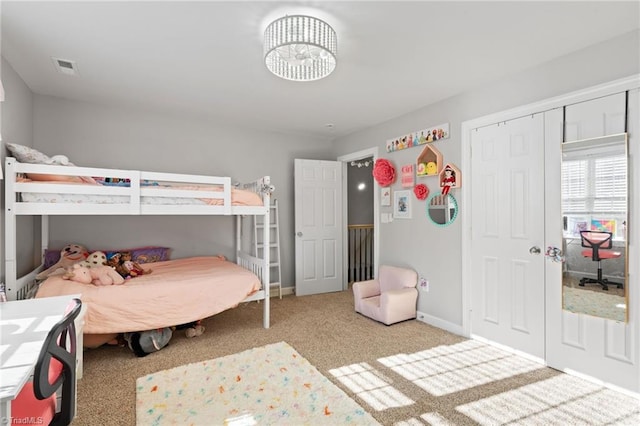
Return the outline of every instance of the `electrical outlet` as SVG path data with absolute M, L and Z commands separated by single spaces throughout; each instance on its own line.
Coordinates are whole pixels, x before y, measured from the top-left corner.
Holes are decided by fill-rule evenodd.
M 426 292 L 429 292 L 429 281 L 423 277 L 420 277 L 419 282 L 419 289 Z

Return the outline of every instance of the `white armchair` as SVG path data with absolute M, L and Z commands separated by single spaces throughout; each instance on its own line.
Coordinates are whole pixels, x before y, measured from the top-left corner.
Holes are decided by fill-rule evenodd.
M 355 311 L 382 323 L 389 325 L 402 321 L 417 318 L 417 273 L 410 269 L 381 265 L 379 269 L 378 279 L 354 283 L 353 288 L 355 307 Z

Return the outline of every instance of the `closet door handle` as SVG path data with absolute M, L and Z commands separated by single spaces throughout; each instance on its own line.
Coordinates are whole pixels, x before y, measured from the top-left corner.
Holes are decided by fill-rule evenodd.
M 297 232 L 297 234 L 295 234 L 299 237 L 302 237 L 303 235 L 303 233 L 301 232 Z
M 541 253 L 541 249 L 540 248 L 536 246 L 532 246 L 529 250 L 530 253 L 532 254 L 536 254 L 536 255 Z

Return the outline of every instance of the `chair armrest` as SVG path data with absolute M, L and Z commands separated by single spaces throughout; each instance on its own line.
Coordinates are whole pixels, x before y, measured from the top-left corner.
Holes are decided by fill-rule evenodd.
M 415 318 L 417 313 L 417 304 L 418 290 L 415 288 L 406 288 L 402 289 L 387 291 L 382 293 L 380 299 L 380 311 L 381 316 L 380 321 L 388 325 L 405 320 Z
M 378 280 L 374 280 L 355 282 L 353 285 L 354 298 L 358 300 L 371 297 L 380 295 L 380 286 Z
M 382 293 L 380 302 L 381 306 L 388 304 L 406 304 L 411 302 L 412 300 L 417 301 L 417 297 L 418 293 L 416 288 L 402 288 L 404 289 L 393 290 L 387 291 Z

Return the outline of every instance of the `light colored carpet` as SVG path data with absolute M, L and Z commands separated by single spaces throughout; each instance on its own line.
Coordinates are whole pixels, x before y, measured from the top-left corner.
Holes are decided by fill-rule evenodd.
M 366 411 L 323 375 L 293 348 L 284 341 L 210 360 L 189 364 L 147 375 L 138 379 L 136 383 L 136 416 L 138 425 L 192 425 L 218 424 L 223 425 L 324 424 L 371 425 L 379 424 Z
M 406 321 L 389 327 L 354 312 L 352 291 L 308 296 L 288 296 L 272 299 L 272 320 L 270 329 L 262 328 L 262 305 L 254 302 L 241 305 L 205 320 L 206 333 L 190 340 L 177 331 L 167 347 L 144 358 L 138 358 L 126 347 L 106 346 L 84 352 L 84 378 L 78 382 L 78 414 L 72 426 L 130 426 L 136 424 L 136 379 L 163 370 L 231 355 L 257 347 L 285 341 L 381 424 L 390 426 L 535 424 L 554 425 L 639 425 L 640 405 L 638 400 L 599 386 L 585 384 L 584 391 L 576 392 L 569 377 L 553 369 L 529 363 L 513 354 L 452 334 L 419 321 Z M 538 400 L 522 413 L 522 394 Z M 584 421 L 584 414 L 595 407 L 599 412 L 591 421 Z M 567 421 L 566 411 L 578 415 Z M 516 408 L 519 412 L 518 420 L 512 421 Z M 605 396 L 604 400 L 593 400 L 600 395 Z M 323 421 L 319 426 L 334 425 Z

